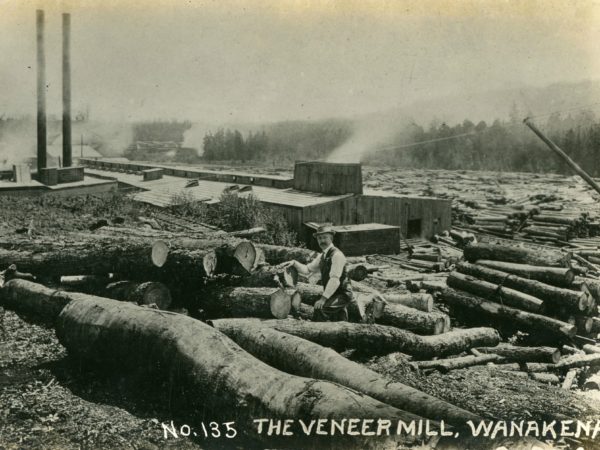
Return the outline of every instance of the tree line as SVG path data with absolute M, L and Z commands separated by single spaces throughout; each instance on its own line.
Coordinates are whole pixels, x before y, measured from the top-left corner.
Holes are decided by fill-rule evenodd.
M 427 127 L 414 123 L 399 130 L 383 149 L 373 148 L 362 157 L 365 164 L 428 169 L 516 171 L 571 173 L 569 167 L 549 150 L 522 122 L 522 115 L 513 108 L 507 119 L 501 120 L 473 122 L 467 119 L 452 126 L 435 120 Z M 330 153 L 352 136 L 353 126 L 350 121 L 337 120 L 310 122 L 285 122 L 264 127 L 259 131 L 248 133 L 245 137 L 240 130 L 221 129 L 205 136 L 203 159 L 208 161 L 227 160 L 267 162 L 287 164 L 295 160 L 326 159 Z M 573 114 L 554 113 L 546 117 L 532 119 L 537 126 L 579 164 L 594 176 L 600 176 L 600 122 L 592 110 L 582 110 Z

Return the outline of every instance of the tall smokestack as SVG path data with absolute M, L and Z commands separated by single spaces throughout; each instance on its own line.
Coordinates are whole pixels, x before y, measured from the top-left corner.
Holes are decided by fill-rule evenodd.
M 63 116 L 62 120 L 63 141 L 63 166 L 68 167 L 72 165 L 71 123 L 71 88 L 70 53 L 70 14 L 64 13 L 62 16 L 62 48 L 63 52 L 62 69 L 63 80 L 62 81 Z
M 47 161 L 46 122 L 46 97 L 45 92 L 46 88 L 45 69 L 44 29 L 44 10 L 36 10 L 36 22 L 37 62 L 37 167 L 38 171 L 46 167 Z

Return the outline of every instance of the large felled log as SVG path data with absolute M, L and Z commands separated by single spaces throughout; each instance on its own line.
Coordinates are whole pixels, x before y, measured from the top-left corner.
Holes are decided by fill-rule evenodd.
M 392 381 L 375 372 L 345 358 L 333 350 L 295 336 L 272 329 L 262 328 L 257 324 L 247 321 L 224 322 L 217 321 L 218 330 L 227 335 L 248 352 L 270 365 L 288 373 L 332 381 L 359 391 L 385 403 L 430 419 L 444 418 L 448 422 L 462 427 L 467 420 L 480 420 L 476 415 L 406 385 Z M 293 347 L 293 356 L 289 351 Z
M 433 299 L 432 295 L 425 293 L 392 294 L 386 293 L 383 297 L 387 303 L 403 305 L 412 308 L 425 312 L 431 312 L 433 308 Z
M 159 366 L 175 376 L 174 382 L 186 388 L 186 395 L 208 410 L 236 412 L 236 421 L 245 427 L 256 417 L 292 417 L 296 419 L 353 417 L 419 420 L 418 416 L 397 409 L 334 383 L 290 375 L 272 368 L 249 354 L 220 332 L 203 323 L 183 315 L 167 313 L 100 298 L 72 301 L 61 311 L 56 328 L 59 340 L 73 355 L 92 359 L 97 362 L 134 370 L 145 370 Z
M 554 267 L 545 267 L 489 260 L 478 260 L 477 264 L 494 269 L 514 274 L 524 278 L 532 279 L 556 286 L 563 287 L 570 287 L 575 277 L 574 273 L 571 269 Z
M 457 272 L 452 272 L 448 277 L 447 282 L 448 286 L 458 290 L 462 290 L 485 298 L 496 302 L 501 303 L 531 312 L 541 312 L 543 303 L 540 299 L 518 291 L 499 285 L 487 282 L 465 274 Z
M 72 293 L 70 293 L 49 288 L 40 284 L 25 280 L 18 279 L 14 279 L 5 283 L 0 293 L 0 301 L 6 309 L 12 310 L 18 313 L 44 323 L 53 324 L 56 318 L 65 305 L 70 302 Z
M 60 285 L 67 290 L 97 295 L 103 291 L 106 286 L 110 283 L 110 276 L 92 275 L 72 275 L 70 276 L 64 276 L 60 278 Z
M 270 320 L 260 321 L 261 327 L 273 328 L 279 331 L 297 336 L 327 347 L 340 351 L 348 349 L 362 349 L 373 354 L 382 354 L 394 352 L 402 352 L 421 358 L 450 355 L 460 353 L 472 347 L 497 345 L 500 340 L 498 332 L 491 328 L 476 328 L 455 330 L 444 334 L 432 336 L 422 336 L 400 329 L 383 325 L 369 324 L 360 324 L 344 322 L 309 322 L 292 319 L 285 320 Z M 221 319 L 212 321 L 215 327 L 228 326 L 235 326 L 237 320 L 252 320 L 250 319 Z M 487 344 L 477 344 L 484 341 Z
M 287 287 L 292 287 L 296 286 L 298 278 L 298 272 L 293 266 L 286 268 L 279 268 L 275 266 L 263 266 L 244 277 L 241 281 L 245 287 L 276 287 L 280 286 Z
M 280 288 L 258 287 L 236 287 L 234 288 L 228 288 L 214 289 L 204 293 L 202 297 L 202 307 L 209 317 L 246 317 L 269 318 L 286 318 L 291 311 L 292 301 L 291 293 Z
M 540 248 L 532 249 L 521 247 L 506 245 L 478 243 L 474 245 L 467 245 L 464 249 L 464 257 L 467 261 L 472 262 L 479 260 L 491 260 L 516 263 L 552 267 L 567 267 L 572 255 L 569 253 Z
M 160 310 L 166 310 L 171 304 L 171 295 L 169 289 L 163 284 L 159 282 L 147 282 L 119 281 L 107 285 L 103 292 L 103 296 L 119 300 L 132 302 L 141 305 L 150 305 L 155 304 Z
M 388 304 L 383 307 L 383 311 L 376 320 L 377 323 L 392 326 L 420 334 L 436 335 L 448 331 L 450 321 L 448 316 L 440 312 L 434 312 L 428 313 L 399 304 Z
M 587 311 L 589 304 L 588 295 L 583 291 L 575 291 L 568 289 L 560 288 L 553 286 L 534 280 L 523 278 L 516 275 L 504 272 L 479 265 L 462 262 L 457 265 L 456 270 L 461 273 L 479 278 L 483 280 L 523 292 L 539 299 L 557 306 L 564 307 L 569 311 L 578 312 Z
M 507 345 L 499 345 L 495 347 L 491 347 L 477 348 L 477 351 L 488 354 L 495 354 L 503 357 L 505 361 L 522 362 L 540 362 L 556 364 L 560 359 L 561 354 L 559 349 L 550 347 L 526 347 Z
M 538 314 L 528 312 L 499 304 L 471 294 L 450 288 L 439 291 L 440 299 L 450 305 L 469 309 L 482 314 L 485 316 L 502 321 L 507 321 L 516 327 L 526 331 L 533 330 L 542 330 L 558 336 L 572 338 L 576 332 L 576 326 L 548 317 Z

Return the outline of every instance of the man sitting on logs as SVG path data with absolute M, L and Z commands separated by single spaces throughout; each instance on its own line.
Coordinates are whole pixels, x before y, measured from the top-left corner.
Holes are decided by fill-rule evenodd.
M 316 239 L 323 253 L 306 265 L 294 260 L 287 262 L 284 266 L 294 266 L 299 273 L 308 276 L 312 273 L 320 273 L 321 277 L 320 283 L 324 286 L 324 291 L 321 297 L 314 305 L 314 312 L 313 321 L 348 321 L 347 307 L 353 303 L 353 295 L 350 280 L 347 273 L 346 259 L 342 251 L 333 245 L 333 239 L 335 232 L 331 226 L 320 226 L 313 235 Z

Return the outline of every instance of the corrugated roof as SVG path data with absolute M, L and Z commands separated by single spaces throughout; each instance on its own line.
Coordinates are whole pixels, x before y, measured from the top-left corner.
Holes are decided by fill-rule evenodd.
M 186 196 L 192 198 L 196 201 L 205 201 L 214 202 L 218 200 L 225 189 L 230 189 L 235 184 L 205 180 L 198 180 L 198 186 L 185 188 L 185 185 L 191 180 L 179 177 L 165 176 L 160 180 L 143 181 L 141 175 L 85 168 L 87 174 L 113 178 L 121 182 L 144 190 L 131 195 L 136 200 L 164 207 L 173 204 L 174 197 L 178 197 L 183 193 L 182 198 L 178 200 L 184 201 Z M 262 202 L 301 208 L 330 202 L 350 197 L 354 194 L 330 195 L 300 191 L 292 189 L 281 189 L 259 186 L 252 186 L 252 189 L 243 192 L 239 195 L 253 195 Z

